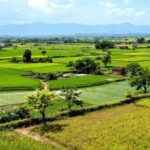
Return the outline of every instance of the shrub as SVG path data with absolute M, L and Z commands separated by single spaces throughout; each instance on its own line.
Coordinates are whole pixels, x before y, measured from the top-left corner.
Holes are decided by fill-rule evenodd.
M 75 66 L 74 65 L 73 61 L 69 61 L 67 65 L 65 65 L 71 69 Z
M 18 57 L 12 57 L 10 61 L 14 63 L 18 63 L 20 61 L 16 58 Z
M 48 80 L 56 80 L 57 79 L 57 75 L 54 73 L 50 73 L 46 74 L 46 75 L 45 79 Z
M 53 61 L 51 57 L 45 57 L 41 58 L 36 58 L 32 59 L 32 62 L 35 63 L 43 63 L 47 62 L 52 63 Z
M 21 107 L 11 112 L 9 111 L 4 111 L 0 113 L 0 123 L 3 123 L 12 121 L 16 120 L 23 119 L 31 117 L 29 110 L 30 109 L 24 108 L 26 107 Z

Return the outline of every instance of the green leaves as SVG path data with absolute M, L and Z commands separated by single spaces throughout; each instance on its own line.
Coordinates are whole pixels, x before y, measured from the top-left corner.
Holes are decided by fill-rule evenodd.
M 137 90 L 143 89 L 145 94 L 146 92 L 147 94 L 147 89 L 149 88 L 150 84 L 150 71 L 148 69 L 142 68 L 142 72 L 141 70 L 138 74 L 131 77 L 129 82 L 130 82 L 131 87 L 135 87 Z
M 44 124 L 45 122 L 45 111 L 48 106 L 54 101 L 55 95 L 47 90 L 43 90 L 39 91 L 36 91 L 36 93 L 28 96 L 27 95 L 26 99 L 28 102 L 28 106 L 35 111 L 39 112 L 40 113 L 41 113 L 43 120 Z
M 82 100 L 79 98 L 81 94 L 81 91 L 78 91 L 74 89 L 63 89 L 62 92 L 62 94 L 61 94 L 67 102 L 68 104 L 68 110 L 70 111 L 73 105 L 77 105 L 82 106 L 83 104 Z

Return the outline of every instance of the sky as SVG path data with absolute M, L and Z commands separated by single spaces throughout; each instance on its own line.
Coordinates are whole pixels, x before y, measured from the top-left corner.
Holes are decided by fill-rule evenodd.
M 95 25 L 98 24 L 109 24 L 130 23 L 140 25 L 150 25 L 150 0 L 0 0 L 0 24 L 19 24 L 37 22 L 45 22 L 54 24 L 55 23 L 68 23 L 89 24 Z

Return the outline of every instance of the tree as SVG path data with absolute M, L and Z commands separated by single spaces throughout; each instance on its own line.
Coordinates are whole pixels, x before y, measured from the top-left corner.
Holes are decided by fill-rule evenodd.
M 89 58 L 84 58 L 75 62 L 74 66 L 78 73 L 84 73 L 88 74 L 92 73 L 96 70 L 97 66 L 97 65 L 94 61 L 93 59 Z
M 102 61 L 105 67 L 107 67 L 108 64 L 111 63 L 111 52 L 109 50 L 106 55 L 102 58 Z
M 141 43 L 139 44 L 145 43 L 145 38 L 141 37 L 143 38 L 137 38 L 137 43 Z
M 23 61 L 26 62 L 31 62 L 32 53 L 31 50 L 25 50 L 24 54 L 23 55 Z
M 150 71 L 147 69 L 143 69 L 143 71 L 138 74 L 140 75 L 136 75 L 131 78 L 130 79 L 130 83 L 131 87 L 136 87 L 136 91 L 137 90 L 143 89 L 145 94 L 146 92 L 147 94 L 147 91 L 150 85 Z
M 109 41 L 103 41 L 101 42 L 97 42 L 95 45 L 96 49 L 102 49 L 104 51 L 109 48 L 114 48 L 114 43 L 113 43 Z
M 83 105 L 83 101 L 79 99 L 79 98 L 81 94 L 81 92 L 74 89 L 63 89 L 62 92 L 62 94 L 61 94 L 64 98 L 67 103 L 68 110 L 71 111 L 72 107 L 75 105 L 82 106 Z
M 44 50 L 42 50 L 41 54 L 42 52 L 42 55 L 45 55 L 47 52 Z
M 150 43 L 150 40 L 147 40 L 147 43 Z
M 126 67 L 126 69 L 127 73 L 131 76 L 139 75 L 139 73 L 143 70 L 142 66 L 137 63 L 129 63 Z
M 42 91 L 38 91 L 34 94 L 27 96 L 26 99 L 28 102 L 29 107 L 34 110 L 39 112 L 40 113 L 42 117 L 42 121 L 44 126 L 46 125 L 46 119 L 45 112 L 47 107 L 53 102 L 54 98 L 54 94 L 50 93 L 51 92 L 44 90 L 40 90 Z

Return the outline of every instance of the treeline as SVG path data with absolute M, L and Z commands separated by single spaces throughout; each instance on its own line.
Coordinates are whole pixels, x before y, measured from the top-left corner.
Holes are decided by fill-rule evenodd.
M 11 37 L 1 37 L 0 39 L 0 43 L 7 44 L 15 43 L 19 43 L 23 44 L 32 43 L 36 44 L 36 43 L 53 44 L 57 44 L 74 43 L 95 43 L 100 42 L 105 40 L 106 41 L 114 42 L 114 44 L 126 43 L 130 44 L 134 42 L 141 43 L 150 43 L 150 39 L 147 39 L 143 37 L 135 38 L 134 41 L 130 41 L 130 38 L 124 38 L 126 39 L 119 38 L 109 37 L 111 38 L 95 37 L 87 37 L 83 38 L 79 37 L 60 37 L 40 38 L 24 37 L 17 37 L 19 38 Z

